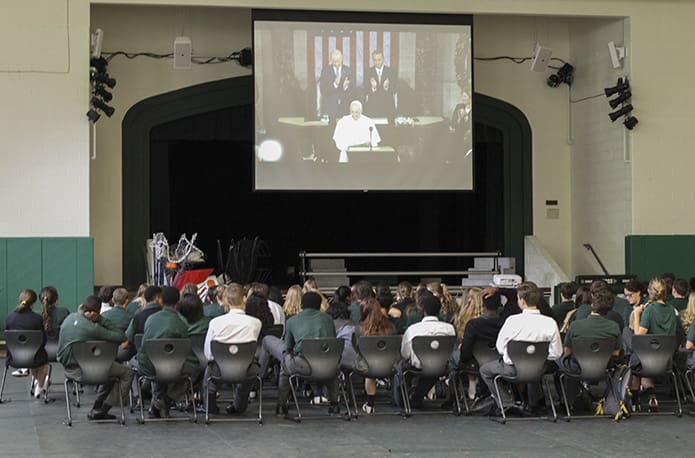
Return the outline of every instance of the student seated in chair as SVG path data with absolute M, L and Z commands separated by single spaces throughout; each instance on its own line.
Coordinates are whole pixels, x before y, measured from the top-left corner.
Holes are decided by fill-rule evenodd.
M 310 290 L 302 296 L 302 311 L 287 320 L 286 324 L 284 341 L 273 336 L 266 336 L 263 341 L 263 351 L 273 356 L 281 362 L 278 391 L 278 399 L 276 409 L 276 415 L 285 417 L 289 414 L 287 404 L 290 394 L 289 377 L 298 372 L 301 362 L 301 345 L 303 340 L 307 338 L 332 338 L 336 337 L 335 325 L 330 315 L 320 311 L 322 300 L 321 295 Z M 326 384 L 327 397 L 330 404 L 329 414 L 338 414 L 340 410 L 337 395 L 338 387 L 337 378 Z
M 211 342 L 215 341 L 226 344 L 238 344 L 257 341 L 261 332 L 262 324 L 260 320 L 245 313 L 243 300 L 240 300 L 240 291 L 235 287 L 226 289 L 227 297 L 223 299 L 228 305 L 229 311 L 225 314 L 215 318 L 210 322 L 207 332 L 204 345 L 204 351 L 207 358 L 211 362 L 206 370 L 205 381 L 210 377 L 220 377 L 219 366 L 215 363 L 211 348 Z M 225 411 L 229 414 L 244 413 L 247 407 L 251 382 L 235 385 L 234 401 L 227 406 Z M 217 393 L 221 385 L 218 380 L 212 379 L 208 382 L 208 406 L 210 413 L 217 414 L 219 410 L 217 403 Z M 258 372 L 258 365 L 254 363 L 249 369 L 248 375 L 253 375 Z
M 144 308 L 135 314 L 126 331 L 127 341 L 134 346 L 135 340 L 135 335 L 144 333 L 145 323 L 150 316 L 160 311 L 162 306 L 162 288 L 158 286 L 148 286 L 144 294 L 144 297 L 147 303 Z
M 676 338 L 676 331 L 681 329 L 680 320 L 674 307 L 666 302 L 668 290 L 665 281 L 660 278 L 653 278 L 649 283 L 648 287 L 649 303 L 635 306 L 633 313 L 633 326 L 635 335 L 655 334 L 672 335 Z M 631 384 L 633 409 L 640 410 L 640 398 L 642 393 L 648 397 L 648 408 L 650 412 L 658 412 L 658 403 L 654 390 L 654 380 L 649 378 L 641 378 L 633 375 Z M 639 358 L 633 353 L 630 364 L 634 368 L 638 368 L 640 364 Z
M 179 292 L 175 287 L 166 287 L 162 288 L 161 300 L 163 305 L 161 310 L 148 317 L 144 327 L 143 344 L 137 355 L 139 374 L 149 377 L 155 377 L 155 370 L 149 358 L 144 349 L 146 341 L 156 339 L 166 339 L 189 338 L 188 325 L 185 319 L 176 310 L 179 299 Z M 149 413 L 152 418 L 168 417 L 170 402 L 182 399 L 187 389 L 187 382 L 183 380 L 175 383 L 152 382 L 152 403 Z M 189 375 L 194 381 L 199 371 L 199 362 L 192 349 L 182 368 L 182 374 Z
M 392 387 L 393 391 L 393 399 L 398 406 L 403 407 L 400 389 L 401 384 L 405 382 L 403 373 L 411 367 L 417 369 L 421 367 L 420 362 L 412 348 L 412 342 L 415 337 L 422 336 L 454 336 L 456 332 L 452 324 L 440 321 L 438 317 L 441 310 L 441 300 L 428 291 L 420 293 L 419 302 L 423 307 L 424 316 L 420 322 L 410 325 L 404 333 L 401 345 L 401 354 L 402 360 L 398 364 Z M 436 378 L 426 377 L 418 377 L 417 383 L 409 396 L 411 407 L 416 408 L 421 407 L 424 398 L 436 382 Z
M 101 314 L 103 318 L 107 319 L 124 332 L 129 326 L 131 319 L 125 308 L 128 302 L 128 291 L 124 288 L 118 288 L 113 292 L 112 301 L 113 307 Z
M 618 356 L 622 347 L 622 331 L 616 322 L 607 318 L 606 314 L 610 311 L 613 303 L 613 294 L 609 289 L 595 291 L 592 297 L 591 313 L 587 318 L 572 322 L 565 336 L 563 356 L 556 362 L 563 372 L 571 374 L 579 374 L 582 370 L 573 355 L 572 346 L 574 339 L 603 339 L 610 338 L 615 339 L 615 344 L 613 356 Z M 580 391 L 577 379 L 568 378 L 567 383 L 568 399 L 571 405 Z
M 79 381 L 82 373 L 80 368 L 73 356 L 72 348 L 73 344 L 93 340 L 100 340 L 120 344 L 125 341 L 126 337 L 122 330 L 100 315 L 102 303 L 96 296 L 88 296 L 80 307 L 81 312 L 73 313 L 66 318 L 61 327 L 57 355 L 57 359 L 64 367 L 66 376 Z M 119 378 L 118 387 L 111 383 L 98 386 L 96 397 L 93 407 L 87 416 L 91 420 L 115 419 L 116 417 L 108 413 L 112 406 L 119 402 L 119 391 L 123 399 L 127 399 L 134 373 L 127 367 L 114 361 L 109 371 L 110 376 Z
M 543 294 L 534 282 L 525 282 L 520 284 L 518 288 L 516 301 L 522 312 L 508 317 L 500 330 L 496 344 L 497 350 L 502 357 L 497 361 L 492 361 L 483 365 L 480 369 L 481 377 L 491 393 L 495 393 L 494 380 L 497 375 L 516 376 L 516 370 L 513 363 L 508 354 L 507 347 L 510 341 L 549 342 L 549 349 L 548 360 L 555 360 L 562 355 L 562 344 L 557 324 L 555 320 L 549 316 L 542 315 L 538 307 Z M 538 387 L 529 386 L 529 406 L 536 406 L 539 398 L 540 393 L 536 393 Z M 513 400 L 507 391 L 503 389 L 500 393 L 503 408 L 507 409 L 513 405 Z M 487 402 L 494 406 L 494 399 Z

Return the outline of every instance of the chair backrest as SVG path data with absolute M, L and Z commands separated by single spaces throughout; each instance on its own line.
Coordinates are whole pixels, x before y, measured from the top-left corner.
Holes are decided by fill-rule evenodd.
M 153 339 L 145 341 L 143 345 L 144 350 L 150 360 L 155 371 L 155 379 L 160 382 L 165 383 L 178 381 L 183 377 L 182 370 L 184 364 L 191 351 L 191 342 L 189 338 L 173 338 L 171 339 Z
M 412 347 L 413 351 L 419 360 L 423 375 L 432 377 L 436 377 L 448 374 L 448 362 L 457 341 L 457 337 L 453 335 L 445 336 L 417 336 L 412 339 Z
M 47 335 L 47 339 L 44 347 L 46 351 L 49 362 L 57 362 L 57 355 L 59 340 L 59 332 L 54 335 Z
M 36 367 L 34 361 L 36 354 L 43 346 L 43 331 L 37 330 L 7 330 L 5 333 L 5 338 L 8 351 L 11 353 L 13 366 L 21 368 L 31 368 Z
M 368 365 L 368 371 L 362 375 L 372 378 L 383 378 L 390 377 L 393 373 L 395 364 L 400 360 L 401 356 L 400 351 L 402 335 L 391 335 L 389 336 L 362 336 L 357 339 L 358 346 L 360 354 L 364 357 Z
M 110 381 L 109 373 L 111 366 L 114 362 L 118 351 L 118 344 L 112 342 L 102 341 L 85 341 L 72 344 L 72 352 L 75 359 L 81 370 L 82 374 L 78 381 L 89 385 L 106 383 Z
M 221 381 L 225 383 L 239 383 L 248 379 L 248 369 L 253 362 L 257 346 L 256 341 L 229 344 L 216 341 L 211 341 L 211 350 L 213 357 L 219 368 Z
M 311 367 L 311 375 L 303 378 L 308 380 L 325 381 L 335 378 L 340 366 L 340 362 L 344 346 L 344 340 L 339 338 L 308 338 L 302 340 L 301 348 L 301 352 Z
M 672 364 L 672 358 L 676 348 L 676 339 L 674 335 L 666 335 L 649 334 L 645 335 L 634 335 L 632 338 L 632 349 L 639 359 L 642 366 L 639 371 L 632 371 L 646 377 L 657 377 L 670 373 Z
M 479 367 L 489 362 L 494 361 L 499 359 L 499 354 L 496 348 L 495 342 L 488 342 L 481 340 L 476 340 L 474 344 L 472 352 L 474 357 L 477 362 Z
M 509 341 L 507 347 L 508 354 L 514 365 L 516 370 L 516 376 L 508 378 L 518 383 L 522 383 L 535 382 L 541 379 L 545 371 L 545 363 L 547 359 L 549 347 L 549 342 L 539 342 L 517 341 Z
M 191 343 L 191 349 L 198 359 L 200 368 L 204 370 L 207 366 L 208 361 L 204 353 L 204 345 L 206 334 L 195 334 L 189 336 Z
M 616 338 L 593 339 L 589 338 L 574 338 L 572 341 L 572 354 L 577 361 L 581 370 L 579 377 L 583 380 L 592 382 L 601 380 L 606 377 L 606 370 L 612 354 L 616 346 Z
M 143 335 L 142 333 L 138 334 L 135 334 L 134 339 L 134 344 L 137 352 L 138 351 L 139 352 L 142 347 Z
M 129 361 L 135 354 L 135 352 L 131 347 L 125 348 L 119 345 L 118 348 L 116 357 L 116 361 L 121 363 Z

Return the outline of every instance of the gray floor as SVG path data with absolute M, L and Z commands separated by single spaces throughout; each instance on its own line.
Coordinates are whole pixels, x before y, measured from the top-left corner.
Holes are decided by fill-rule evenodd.
M 361 417 L 349 422 L 333 419 L 305 421 L 299 424 L 273 417 L 274 399 L 264 403 L 265 425 L 253 423 L 218 423 L 207 426 L 185 422 L 136 424 L 134 416 L 128 414 L 126 426 L 90 423 L 85 418 L 94 395 L 86 387 L 81 408 L 72 410 L 76 421 L 71 428 L 64 427 L 65 407 L 60 370 L 55 371 L 53 397 L 56 401 L 47 405 L 28 398 L 28 378 L 8 377 L 4 396 L 13 400 L 0 406 L 0 456 L 62 457 L 161 456 L 274 456 L 283 457 L 306 456 L 447 456 L 542 457 L 639 456 L 658 455 L 663 457 L 692 456 L 692 434 L 695 418 L 687 416 L 634 417 L 618 424 L 606 419 L 576 420 L 569 423 L 559 422 L 520 421 L 501 425 L 484 418 L 456 417 L 449 415 L 416 415 L 406 420 L 398 416 Z M 307 406 L 302 413 L 324 413 L 326 409 Z

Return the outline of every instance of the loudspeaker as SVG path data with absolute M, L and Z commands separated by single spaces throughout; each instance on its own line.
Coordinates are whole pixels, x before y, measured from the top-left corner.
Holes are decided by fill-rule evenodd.
M 552 53 L 552 49 L 550 48 L 543 47 L 539 45 L 536 49 L 534 56 L 531 63 L 531 71 L 538 72 L 544 72 L 546 69 L 550 61 Z
M 173 58 L 174 56 L 174 69 L 190 69 L 191 67 L 192 45 L 190 37 L 176 37 L 174 43 Z

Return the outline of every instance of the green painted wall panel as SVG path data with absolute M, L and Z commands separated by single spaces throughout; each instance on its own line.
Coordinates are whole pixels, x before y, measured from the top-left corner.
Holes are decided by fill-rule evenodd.
M 647 280 L 653 277 L 658 276 L 666 272 L 672 272 L 679 278 L 688 279 L 695 276 L 695 235 L 631 235 L 625 237 L 625 259 L 626 273 L 635 274 L 642 280 Z
M 8 296 L 8 308 L 11 309 L 16 302 L 20 292 L 24 289 L 32 289 L 38 292 L 42 286 L 42 270 L 41 266 L 42 260 L 42 248 L 41 239 L 37 238 L 11 238 L 7 240 L 7 262 L 8 270 L 7 274 Z
M 94 272 L 93 239 L 89 238 L 76 239 L 76 295 L 76 301 L 74 306 L 69 307 L 71 311 L 75 311 L 78 305 L 89 295 L 94 294 Z
M 6 315 L 7 315 L 9 307 L 7 288 L 7 256 L 6 258 L 7 245 L 6 240 L 0 238 L 0 319 L 3 324 Z M 2 329 L 4 329 L 3 325 Z
M 50 285 L 56 287 L 59 293 L 59 301 L 60 305 L 75 311 L 77 298 L 77 288 L 76 277 L 77 273 L 76 242 L 74 238 L 55 238 L 42 240 L 42 287 Z

